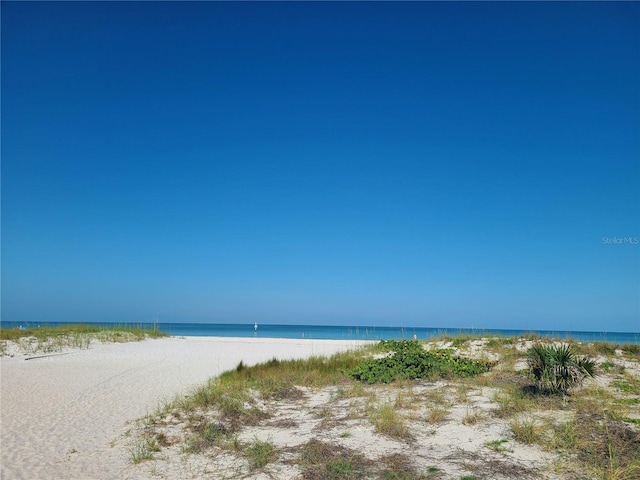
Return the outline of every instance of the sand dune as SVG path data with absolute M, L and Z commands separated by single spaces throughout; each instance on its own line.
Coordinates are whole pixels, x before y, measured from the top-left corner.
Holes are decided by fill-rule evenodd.
M 125 432 L 127 422 L 153 411 L 159 405 L 225 371 L 235 367 L 240 360 L 249 365 L 275 358 L 283 359 L 307 357 L 311 355 L 326 355 L 358 346 L 355 341 L 338 341 L 202 337 L 172 338 L 117 344 L 92 344 L 88 350 L 77 350 L 25 361 L 25 356 L 3 357 L 0 361 L 0 402 L 1 476 L 2 480 L 25 479 L 115 479 L 132 478 L 126 453 L 112 446 L 112 442 Z

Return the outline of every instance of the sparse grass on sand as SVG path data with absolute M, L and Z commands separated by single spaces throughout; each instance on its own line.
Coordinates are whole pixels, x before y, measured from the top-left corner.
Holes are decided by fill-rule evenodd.
M 372 345 L 328 357 L 314 357 L 304 360 L 274 360 L 254 366 L 241 364 L 190 393 L 166 404 L 139 422 L 130 439 L 137 448 L 131 456 L 137 467 L 162 471 L 163 464 L 183 462 L 191 471 L 216 472 L 217 478 L 241 478 L 261 472 L 268 478 L 341 479 L 456 479 L 467 478 L 568 480 L 578 478 L 598 480 L 636 480 L 640 475 L 640 349 L 630 346 L 570 343 L 573 352 L 594 359 L 594 376 L 559 392 L 541 388 L 527 368 L 527 355 L 533 345 L 548 342 L 549 346 L 567 343 L 528 336 L 524 338 L 466 338 L 462 340 L 436 339 L 420 346 L 436 355 L 416 354 L 415 343 L 396 345 L 403 354 L 391 362 L 388 345 Z M 423 362 L 440 362 L 432 376 Z M 398 360 L 413 362 L 408 376 Z M 153 455 L 157 445 L 162 453 Z
M 67 349 L 87 349 L 93 340 L 105 343 L 113 343 L 139 341 L 149 338 L 156 338 L 168 336 L 160 331 L 158 325 L 145 326 L 119 325 L 107 327 L 99 325 L 83 324 L 67 324 L 65 325 L 31 327 L 26 329 L 6 328 L 0 328 L 0 356 L 11 355 L 17 352 L 25 354 L 48 353 L 57 352 Z

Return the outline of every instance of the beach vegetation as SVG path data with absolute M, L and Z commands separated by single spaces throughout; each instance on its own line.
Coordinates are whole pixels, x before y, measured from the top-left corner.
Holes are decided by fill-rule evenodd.
M 447 393 L 444 388 L 435 388 L 431 389 L 424 394 L 425 398 L 428 402 L 437 406 L 448 407 L 452 404 Z
M 0 355 L 7 355 L 9 342 L 17 344 L 20 350 L 27 354 L 46 353 L 58 352 L 67 348 L 78 349 L 88 349 L 92 341 L 107 343 L 118 343 L 140 341 L 149 338 L 158 338 L 168 336 L 160 330 L 157 324 L 147 325 L 121 325 L 105 326 L 97 324 L 66 324 L 53 326 L 43 325 L 33 326 L 29 325 L 25 328 L 0 328 Z
M 427 411 L 426 420 L 428 423 L 433 424 L 441 423 L 446 421 L 448 417 L 449 413 L 444 407 L 434 406 Z
M 498 407 L 493 413 L 500 418 L 507 418 L 520 413 L 530 411 L 540 405 L 539 399 L 534 398 L 530 391 L 516 384 L 504 386 L 493 395 L 493 401 L 497 403 Z
M 467 407 L 465 414 L 462 419 L 462 423 L 465 425 L 474 425 L 483 418 L 482 412 L 476 409 Z
M 252 366 L 243 363 L 207 383 L 184 398 L 163 406 L 164 416 L 191 432 L 180 437 L 190 445 L 187 453 L 211 453 L 210 448 L 223 449 L 254 469 L 275 462 L 295 464 L 305 479 L 320 480 L 336 478 L 419 479 L 443 478 L 444 470 L 431 470 L 400 454 L 384 455 L 373 461 L 346 447 L 354 425 L 374 425 L 366 429 L 411 447 L 416 438 L 462 422 L 479 430 L 481 421 L 490 411 L 496 421 L 512 431 L 509 436 L 477 445 L 481 448 L 507 454 L 514 441 L 554 453 L 558 470 L 571 478 L 589 477 L 600 480 L 640 478 L 638 423 L 640 404 L 638 397 L 640 355 L 625 358 L 626 371 L 621 370 L 620 350 L 597 346 L 602 351 L 615 351 L 598 360 L 612 364 L 603 382 L 588 382 L 568 395 L 552 395 L 550 390 L 532 382 L 536 377 L 527 370 L 531 342 L 519 338 L 513 342 L 496 340 L 494 349 L 483 343 L 463 344 L 459 351 L 441 349 L 442 343 L 434 339 L 429 350 L 416 341 L 384 342 L 328 358 L 314 357 L 304 360 L 273 360 Z M 410 370 L 419 371 L 423 352 L 436 354 L 435 364 L 443 359 L 447 373 L 414 378 L 397 368 L 394 380 L 370 382 L 354 377 L 351 373 L 370 361 L 405 356 Z M 257 444 L 257 436 L 249 444 L 238 439 L 266 428 L 299 429 L 301 422 L 317 422 L 314 431 L 325 432 L 322 436 L 314 436 L 302 446 L 294 448 L 273 443 L 270 457 L 266 446 Z M 480 464 L 477 459 L 483 457 L 480 452 L 452 460 L 470 473 L 488 478 L 500 472 L 520 475 L 525 471 L 508 462 L 511 455 Z M 490 369 L 481 375 L 456 376 L 449 359 L 460 359 L 468 351 Z M 150 429 L 146 435 L 159 445 L 179 443 L 175 434 L 168 435 L 165 441 Z M 591 350 L 570 344 L 574 356 Z M 266 464 L 249 459 L 263 455 L 269 458 Z M 328 431 L 334 431 L 334 442 L 323 441 Z M 303 416 L 290 414 L 300 409 L 306 409 Z M 479 405 L 477 397 L 487 397 Z
M 411 457 L 405 454 L 396 453 L 382 457 L 379 463 L 383 465 L 381 476 L 382 480 L 422 480 L 439 478 L 435 474 L 439 471 L 436 467 L 428 467 L 427 474 L 420 473 L 413 462 Z
M 371 465 L 371 461 L 367 460 L 364 456 L 350 449 L 338 445 L 326 443 L 315 439 L 311 439 L 299 449 L 299 460 L 303 473 L 304 480 L 356 480 L 364 477 L 368 469 Z
M 494 364 L 484 360 L 472 360 L 453 355 L 450 350 L 440 349 L 426 351 L 422 343 L 415 341 L 401 340 L 380 341 L 380 347 L 387 353 L 383 356 L 367 359 L 356 367 L 348 371 L 349 376 L 366 383 L 388 383 L 405 379 L 412 380 L 422 378 L 432 379 L 454 377 L 471 377 L 489 371 Z
M 630 480 L 640 478 L 640 434 L 638 430 L 620 421 L 609 419 L 604 413 L 599 415 L 586 415 L 578 414 L 572 419 L 553 428 L 550 446 L 554 449 L 574 454 L 581 464 L 583 469 L 591 473 L 593 478 Z
M 532 418 L 522 418 L 520 419 L 515 419 L 510 422 L 510 427 L 516 441 L 525 444 L 534 444 L 539 443 L 542 439 L 542 426 Z
M 456 388 L 456 398 L 458 402 L 462 403 L 466 403 L 469 401 L 468 396 L 468 394 L 471 389 L 472 388 L 468 385 L 464 384 L 459 384 Z
M 622 380 L 615 380 L 612 382 L 612 386 L 624 393 L 636 395 L 640 395 L 640 379 L 635 377 L 628 375 Z
M 243 452 L 248 461 L 251 470 L 262 468 L 272 461 L 276 456 L 276 449 L 273 443 L 269 441 L 260 440 L 259 438 L 255 437 L 248 445 L 244 447 Z
M 231 425 L 217 419 L 208 419 L 201 415 L 197 415 L 188 419 L 190 434 L 186 436 L 185 443 L 183 447 L 184 452 L 189 453 L 200 453 L 205 452 L 215 447 L 226 450 L 235 451 L 240 449 L 236 425 Z
M 608 361 L 604 361 L 599 364 L 599 369 L 606 373 L 610 373 L 612 369 L 616 366 L 614 362 Z
M 154 454 L 161 450 L 160 445 L 152 438 L 146 437 L 137 442 L 136 444 L 129 448 L 129 454 L 130 460 L 133 464 L 137 464 L 142 462 L 146 460 L 150 460 L 154 459 Z
M 569 389 L 582 385 L 583 380 L 588 377 L 593 378 L 596 374 L 596 361 L 587 356 L 578 356 L 572 346 L 568 344 L 545 344 L 539 343 L 532 346 L 527 353 L 527 363 L 530 375 L 535 378 L 539 391 L 554 394 L 566 394 Z
M 499 439 L 496 440 L 485 442 L 485 446 L 490 449 L 496 452 L 501 453 L 511 452 L 514 451 L 507 446 L 509 441 L 506 439 Z
M 623 353 L 628 355 L 631 356 L 640 356 L 640 342 L 632 344 L 629 344 L 631 343 L 621 345 L 620 348 Z
M 409 430 L 404 420 L 391 403 L 386 403 L 377 407 L 372 407 L 369 412 L 369 416 L 375 428 L 376 432 L 393 437 L 405 438 L 409 436 Z

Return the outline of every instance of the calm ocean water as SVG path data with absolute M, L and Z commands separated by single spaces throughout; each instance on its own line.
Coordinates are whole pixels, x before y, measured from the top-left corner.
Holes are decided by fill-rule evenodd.
M 530 330 L 478 329 L 454 329 L 411 327 L 340 326 L 294 325 L 258 324 L 256 329 L 254 324 L 215 324 L 193 323 L 158 323 L 157 325 L 161 331 L 173 336 L 211 336 L 234 337 L 279 338 L 329 339 L 342 340 L 374 340 L 411 339 L 414 335 L 420 340 L 445 335 L 453 336 L 470 335 L 478 336 L 483 335 L 518 336 L 534 333 L 542 337 L 565 339 L 568 338 L 584 342 L 600 341 L 621 344 L 640 344 L 640 333 L 558 331 Z M 1 322 L 1 328 L 14 328 L 20 325 L 26 328 L 37 328 L 38 324 L 31 324 L 15 322 Z M 132 326 L 152 328 L 153 324 L 127 324 Z M 52 322 L 39 324 L 51 326 L 63 324 L 59 322 Z M 98 323 L 104 326 L 124 325 L 116 323 Z

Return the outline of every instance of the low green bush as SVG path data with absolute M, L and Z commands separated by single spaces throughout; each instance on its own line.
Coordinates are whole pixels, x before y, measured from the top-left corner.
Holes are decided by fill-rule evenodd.
M 377 382 L 388 383 L 398 380 L 407 379 L 457 377 L 471 377 L 489 371 L 494 363 L 484 360 L 473 360 L 452 355 L 451 351 L 442 349 L 427 351 L 419 341 L 400 340 L 380 341 L 381 350 L 388 352 L 384 357 L 369 359 L 347 372 L 350 377 L 363 382 L 372 384 Z

